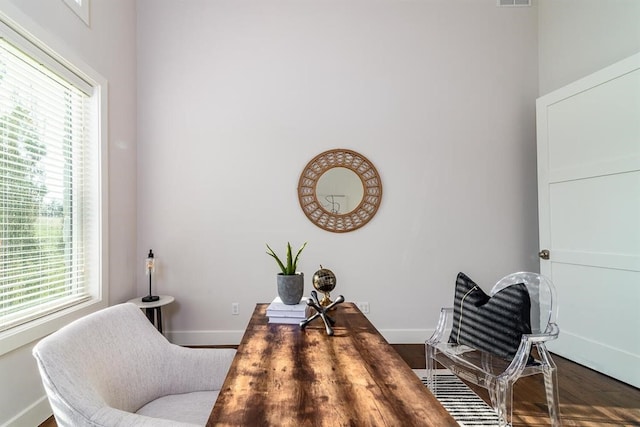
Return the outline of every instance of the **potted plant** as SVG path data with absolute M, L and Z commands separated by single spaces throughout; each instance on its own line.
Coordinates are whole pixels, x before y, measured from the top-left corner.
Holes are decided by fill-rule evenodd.
M 266 253 L 275 259 L 281 271 L 277 276 L 277 283 L 278 295 L 284 304 L 291 305 L 299 304 L 304 292 L 304 274 L 296 271 L 297 264 L 300 254 L 306 246 L 307 242 L 304 243 L 293 258 L 291 245 L 288 241 L 287 246 L 286 263 L 282 261 L 270 247 L 266 245 L 268 250 Z

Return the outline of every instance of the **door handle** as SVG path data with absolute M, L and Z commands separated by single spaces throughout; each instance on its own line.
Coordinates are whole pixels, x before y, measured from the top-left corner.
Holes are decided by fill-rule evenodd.
M 540 258 L 544 260 L 549 260 L 550 256 L 550 251 L 546 249 L 544 249 L 540 251 L 538 255 L 539 257 Z

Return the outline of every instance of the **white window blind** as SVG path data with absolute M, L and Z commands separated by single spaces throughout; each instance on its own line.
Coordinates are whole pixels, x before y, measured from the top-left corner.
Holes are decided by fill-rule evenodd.
M 87 280 L 87 251 L 92 245 L 87 245 L 87 226 L 96 212 L 89 207 L 94 205 L 89 189 L 92 176 L 89 145 L 89 96 L 45 65 L 46 61 L 35 59 L 3 37 L 0 41 L 0 332 L 86 300 L 91 296 Z

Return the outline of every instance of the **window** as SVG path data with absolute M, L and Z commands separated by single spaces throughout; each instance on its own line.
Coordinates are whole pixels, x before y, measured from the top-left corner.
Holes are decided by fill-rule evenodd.
M 103 87 L 83 73 L 45 51 L 0 21 L 0 337 L 45 322 L 49 316 L 57 316 L 104 300 L 102 275 L 103 195 L 101 190 L 102 140 L 100 133 Z

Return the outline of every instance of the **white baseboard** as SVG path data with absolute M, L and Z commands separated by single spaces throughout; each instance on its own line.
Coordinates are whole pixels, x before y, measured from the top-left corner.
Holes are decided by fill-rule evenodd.
M 212 345 L 239 345 L 245 330 L 227 330 L 217 331 L 213 330 L 211 331 L 168 331 L 164 334 L 170 342 L 178 345 L 189 346 Z M 433 334 L 433 329 L 384 329 L 379 331 L 383 337 L 391 344 L 423 344 L 425 340 Z
M 432 329 L 381 329 L 379 331 L 384 338 L 391 344 L 423 344 L 433 334 L 434 330 Z
M 46 396 L 42 396 L 42 397 L 15 416 L 3 424 L 2 427 L 38 426 L 47 419 L 52 416 L 52 411 Z
M 169 331 L 165 332 L 165 335 L 169 341 L 175 344 L 185 346 L 225 345 L 237 345 L 240 343 L 241 339 L 244 334 L 244 330 L 222 330 L 218 331 L 214 330 L 212 331 Z

